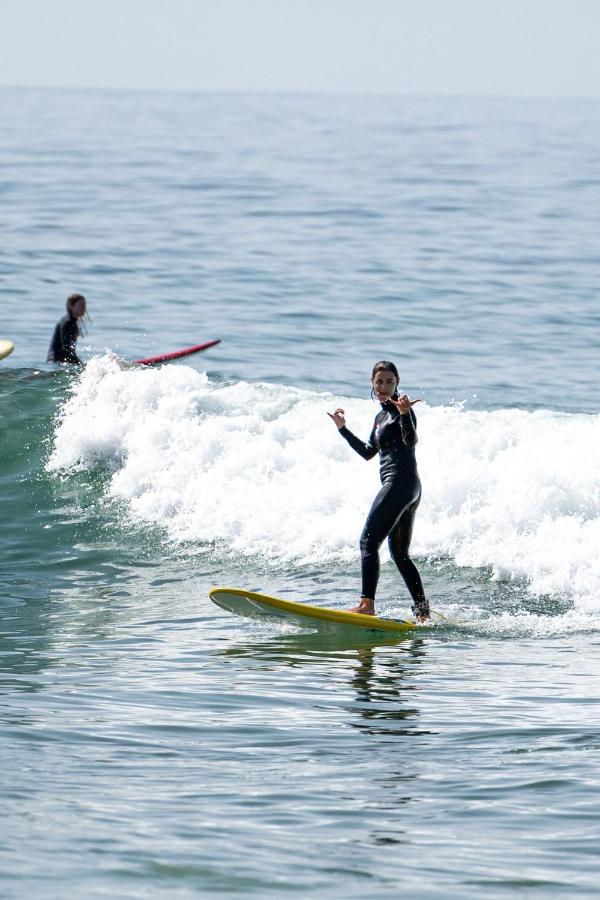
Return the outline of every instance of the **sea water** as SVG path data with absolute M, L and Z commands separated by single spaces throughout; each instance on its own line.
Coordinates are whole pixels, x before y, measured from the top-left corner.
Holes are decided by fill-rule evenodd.
M 36 91 L 2 90 L 0 290 L 2 335 L 16 342 L 14 354 L 0 363 L 1 497 L 0 529 L 3 821 L 0 837 L 0 892 L 4 896 L 225 896 L 414 897 L 594 896 L 598 880 L 600 568 L 600 392 L 598 385 L 600 166 L 600 102 L 582 101 Z M 379 484 L 377 466 L 354 455 L 325 414 L 342 406 L 351 430 L 367 438 L 377 406 L 369 397 L 370 368 L 380 357 L 395 360 L 418 417 L 417 457 L 424 490 L 411 547 L 437 618 L 409 639 L 305 631 L 235 619 L 212 605 L 206 593 L 213 584 L 238 586 L 347 609 L 359 591 L 358 535 Z M 50 335 L 72 290 L 87 295 L 91 320 L 78 345 L 86 366 L 76 374 L 45 364 Z M 378 612 L 405 616 L 410 599 L 384 548 Z M 127 361 L 219 337 L 223 343 L 204 354 L 151 370 Z

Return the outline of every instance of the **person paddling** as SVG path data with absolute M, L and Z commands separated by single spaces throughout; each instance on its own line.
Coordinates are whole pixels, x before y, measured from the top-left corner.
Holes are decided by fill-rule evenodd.
M 67 298 L 66 305 L 66 313 L 55 327 L 47 357 L 48 362 L 76 364 L 81 365 L 81 362 L 76 353 L 76 342 L 79 336 L 83 331 L 79 323 L 86 313 L 86 299 L 82 294 L 74 293 Z
M 371 615 L 375 615 L 375 597 L 380 571 L 379 548 L 387 536 L 391 555 L 412 597 L 412 610 L 418 621 L 426 621 L 431 614 L 419 573 L 409 554 L 409 550 L 415 516 L 421 497 L 421 484 L 416 466 L 415 447 L 417 441 L 415 413 L 412 408 L 419 400 L 410 400 L 406 394 L 398 395 L 399 376 L 395 363 L 383 359 L 374 365 L 371 376 L 372 394 L 382 404 L 369 439 L 365 444 L 346 427 L 344 410 L 339 408 L 328 414 L 351 447 L 365 460 L 369 460 L 379 453 L 382 488 L 377 495 L 369 513 L 360 539 L 362 588 L 359 604 L 349 611 Z

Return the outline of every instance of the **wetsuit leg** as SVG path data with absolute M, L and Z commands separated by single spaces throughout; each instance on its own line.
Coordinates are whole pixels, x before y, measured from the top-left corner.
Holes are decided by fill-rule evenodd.
M 429 616 L 429 605 L 425 595 L 420 575 L 414 563 L 409 555 L 409 550 L 416 511 L 420 501 L 420 495 L 417 500 L 405 509 L 393 528 L 389 535 L 388 542 L 390 553 L 409 591 L 413 601 L 413 612 L 417 615 Z
M 406 490 L 391 482 L 383 485 L 374 501 L 366 521 L 360 540 L 362 583 L 362 596 L 367 598 L 374 599 L 380 572 L 379 548 L 409 505 L 414 502 L 414 496 L 407 496 Z

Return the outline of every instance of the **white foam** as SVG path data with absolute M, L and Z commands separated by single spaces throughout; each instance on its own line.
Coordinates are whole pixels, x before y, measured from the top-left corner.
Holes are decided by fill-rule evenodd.
M 186 366 L 167 366 L 157 369 L 124 369 L 109 355 L 89 362 L 59 416 L 47 470 L 66 472 L 103 464 L 109 468 L 107 493 L 124 501 L 134 519 L 163 526 L 172 540 L 193 542 L 200 547 L 219 545 L 219 552 L 261 557 L 271 562 L 299 564 L 357 560 L 357 543 L 367 510 L 379 486 L 377 460 L 367 464 L 352 452 L 325 414 L 339 404 L 345 408 L 349 427 L 359 435 L 368 436 L 376 408 L 371 401 L 336 397 L 271 384 L 243 383 L 222 386 Z M 574 598 L 579 603 L 600 607 L 600 417 L 514 410 L 478 411 L 421 404 L 417 409 L 419 420 L 418 459 L 424 490 L 413 539 L 414 555 L 452 558 L 458 566 L 490 567 L 494 578 L 524 582 L 534 594 L 557 594 Z

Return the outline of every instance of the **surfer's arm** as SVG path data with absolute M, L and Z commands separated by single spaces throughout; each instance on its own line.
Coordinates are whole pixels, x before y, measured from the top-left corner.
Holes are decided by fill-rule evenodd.
M 51 341 L 47 356 L 47 362 L 56 362 L 56 356 L 59 351 L 58 349 L 60 345 L 60 325 L 56 324 Z
M 369 460 L 375 456 L 378 451 L 375 445 L 375 433 L 373 429 L 368 442 L 365 443 L 358 438 L 345 426 L 339 428 L 339 432 L 356 452 L 365 460 Z
M 399 416 L 399 420 L 403 443 L 409 447 L 414 447 L 418 440 L 416 429 L 416 417 L 412 409 L 410 411 Z

